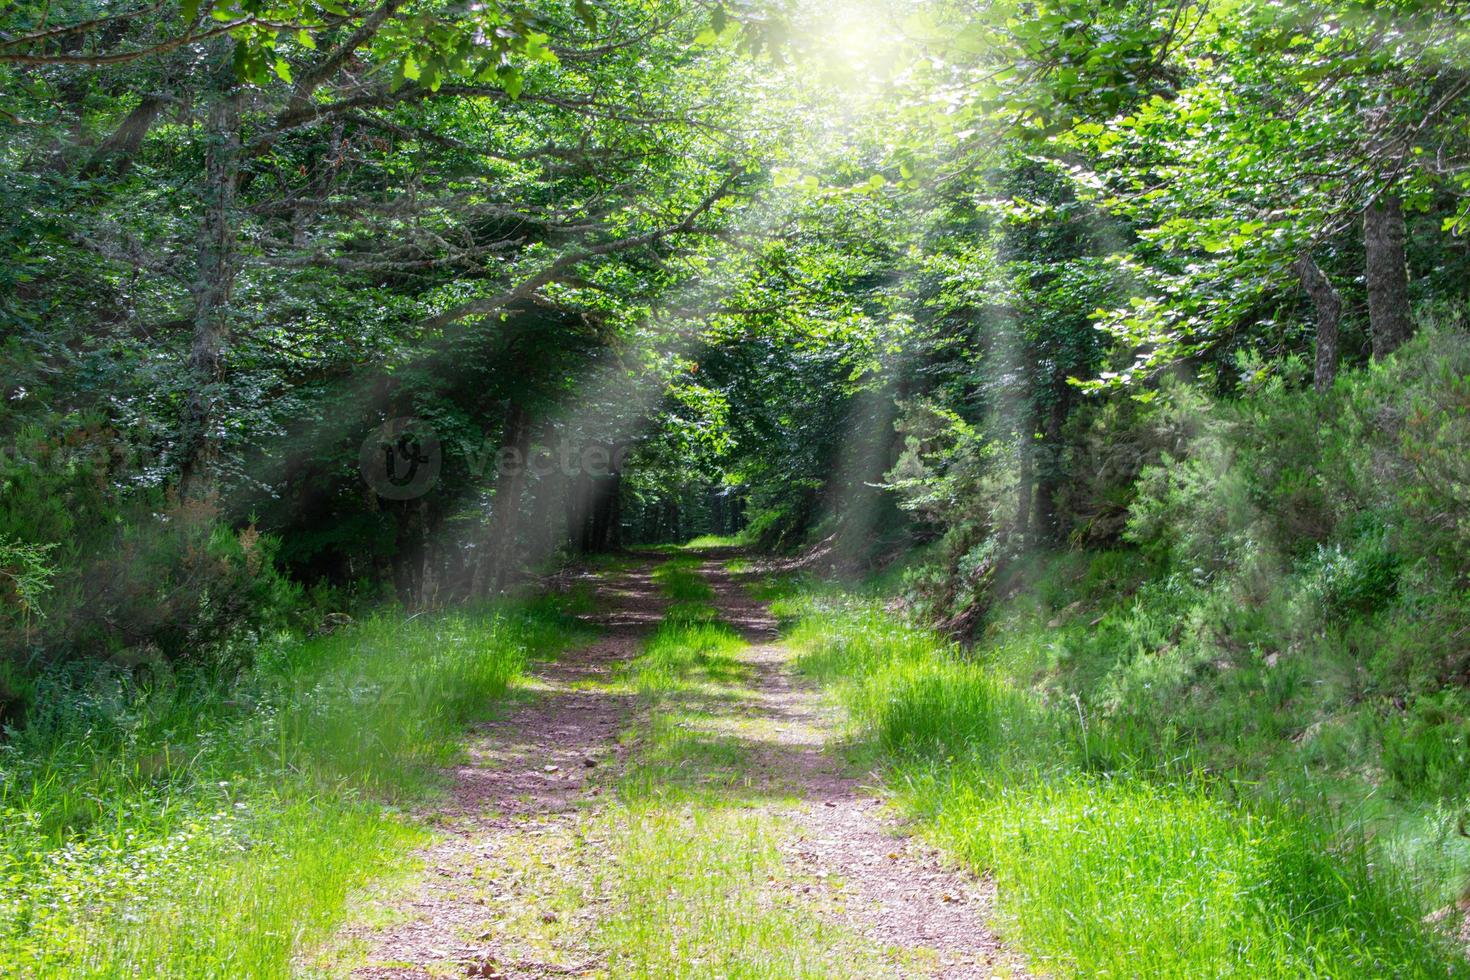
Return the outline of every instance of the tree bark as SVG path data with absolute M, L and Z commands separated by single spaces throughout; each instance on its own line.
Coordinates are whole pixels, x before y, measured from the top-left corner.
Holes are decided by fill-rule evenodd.
M 1310 255 L 1304 254 L 1294 264 L 1302 285 L 1312 302 L 1315 310 L 1316 330 L 1314 385 L 1316 392 L 1321 393 L 1331 388 L 1337 372 L 1340 354 L 1340 321 L 1343 304 L 1339 293 Z
M 511 463 L 504 471 L 497 473 L 490 522 L 487 532 L 487 556 L 490 591 L 499 591 L 509 580 L 514 568 L 521 523 L 522 501 L 529 463 L 532 427 L 529 414 L 520 403 L 512 402 L 508 407 L 502 440 L 502 458 L 510 457 Z
M 1395 194 L 1385 194 L 1365 209 L 1363 219 L 1367 287 L 1373 354 L 1375 360 L 1385 357 L 1404 343 L 1412 333 L 1409 303 L 1407 267 L 1405 253 L 1405 220 L 1400 199 Z
M 1037 449 L 1039 457 L 1037 461 L 1035 504 L 1037 531 L 1037 540 L 1056 543 L 1061 537 L 1058 519 L 1058 498 L 1061 494 L 1064 479 L 1063 430 L 1070 407 L 1070 387 L 1063 375 L 1054 382 L 1051 402 L 1048 407 L 1044 426 L 1042 443 Z
M 195 310 L 193 336 L 189 365 L 193 386 L 187 401 L 181 435 L 180 490 L 187 499 L 205 496 L 213 482 L 217 447 L 209 432 L 217 387 L 223 376 L 223 356 L 230 337 L 231 323 L 230 303 L 238 267 L 234 219 L 241 147 L 239 127 L 242 93 L 235 89 L 221 95 L 210 107 L 206 128 L 205 207 L 198 242 L 198 271 L 194 288 Z
M 607 474 L 588 477 L 589 491 L 591 499 L 584 518 L 587 523 L 587 529 L 584 538 L 584 550 L 593 553 L 604 552 L 619 546 L 621 475 L 615 471 Z
M 1034 440 L 1029 436 L 1029 428 L 1021 435 L 1017 495 L 1017 507 L 1015 523 L 1015 534 L 1024 542 L 1029 545 L 1030 541 L 1029 537 L 1034 487 L 1034 471 L 1033 448 L 1031 444 Z
M 94 152 L 80 171 L 80 177 L 87 178 L 97 176 L 110 169 L 120 176 L 129 169 L 147 134 L 166 103 L 166 99 L 157 95 L 147 95 Z
M 574 474 L 566 476 L 566 521 L 569 543 L 577 554 L 586 554 L 589 549 L 588 530 L 589 522 L 588 518 L 591 499 L 590 481 L 586 473 L 579 470 Z

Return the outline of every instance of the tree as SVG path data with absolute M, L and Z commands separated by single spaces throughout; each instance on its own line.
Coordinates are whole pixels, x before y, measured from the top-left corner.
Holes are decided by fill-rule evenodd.
M 1405 249 L 1405 224 L 1402 202 L 1396 194 L 1388 192 L 1370 203 L 1363 211 L 1363 228 L 1366 262 L 1365 273 L 1374 359 L 1380 359 L 1390 354 L 1411 336 L 1412 326 Z
M 1311 299 L 1315 309 L 1316 327 L 1314 386 L 1320 394 L 1331 387 L 1336 376 L 1340 353 L 1340 338 L 1339 327 L 1342 310 L 1341 296 L 1311 256 L 1304 254 L 1297 259 L 1296 268 L 1303 287 Z

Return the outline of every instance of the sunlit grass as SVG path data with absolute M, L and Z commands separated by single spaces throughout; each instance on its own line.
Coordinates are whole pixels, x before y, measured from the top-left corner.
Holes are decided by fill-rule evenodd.
M 348 893 L 371 879 L 403 870 L 424 832 L 393 808 L 434 791 L 437 767 L 457 756 L 465 722 L 488 711 L 532 656 L 551 655 L 578 632 L 557 603 L 538 603 L 411 618 L 385 613 L 332 636 L 262 649 L 253 670 L 233 682 L 192 674 L 158 681 L 149 689 L 54 679 L 49 711 L 5 745 L 0 801 L 0 973 L 35 976 L 288 976 L 293 962 L 340 919 Z
M 750 544 L 748 537 L 744 532 L 735 534 L 725 535 L 706 534 L 697 536 L 685 542 L 679 547 L 685 550 L 697 550 L 744 547 Z
M 1464 974 L 1464 962 L 1419 924 L 1420 912 L 1402 878 L 1386 866 L 1372 867 L 1373 849 L 1291 807 L 1247 802 L 1230 783 L 1144 756 L 1132 739 L 1069 704 L 1043 701 L 1002 668 L 1004 652 L 976 660 L 931 633 L 904 625 L 873 601 L 816 592 L 789 594 L 779 603 L 805 671 L 827 683 L 847 709 L 855 738 L 881 759 L 899 800 L 945 848 L 995 878 L 1008 935 L 1048 973 L 1073 976 L 1440 976 Z
M 752 668 L 739 656 L 747 645 L 709 605 L 714 593 L 689 559 L 670 559 L 654 576 L 673 605 L 623 677 L 645 704 L 644 717 L 628 735 L 635 750 L 616 786 L 616 801 L 596 829 L 617 860 L 606 864 L 596 893 L 613 897 L 592 941 L 605 953 L 610 976 L 637 978 L 823 978 L 888 976 L 888 959 L 843 926 L 820 915 L 802 890 L 804 884 L 782 858 L 777 844 L 789 831 L 750 784 L 755 762 L 753 744 L 739 735 L 739 725 L 752 711 Z
M 708 603 L 714 596 L 714 591 L 698 572 L 698 560 L 693 558 L 683 557 L 666 560 L 653 573 L 654 580 L 674 604 L 687 603 Z
M 769 815 L 739 808 L 718 807 L 637 808 L 620 815 L 609 842 L 620 858 L 607 883 L 617 897 L 601 927 L 598 939 L 607 952 L 609 976 L 655 978 L 867 978 L 893 975 L 878 956 L 842 925 L 815 914 L 776 846 L 783 826 Z

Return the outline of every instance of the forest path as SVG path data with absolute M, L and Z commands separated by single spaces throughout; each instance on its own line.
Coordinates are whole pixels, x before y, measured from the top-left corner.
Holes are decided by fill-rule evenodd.
M 448 801 L 428 817 L 439 836 L 424 854 L 425 870 L 406 890 L 361 902 L 359 921 L 319 970 L 365 978 L 443 977 L 993 977 L 1021 972 L 984 922 L 991 896 L 983 881 L 945 867 L 931 849 L 902 837 L 885 808 L 834 750 L 838 718 L 818 691 L 796 679 L 773 619 L 714 552 L 693 560 L 650 557 L 598 576 L 596 622 L 604 630 L 597 640 L 533 671 L 522 698 L 497 720 L 477 727 Z

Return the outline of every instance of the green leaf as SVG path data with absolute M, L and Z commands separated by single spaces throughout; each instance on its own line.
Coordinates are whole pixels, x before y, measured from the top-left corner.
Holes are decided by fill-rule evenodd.
M 288 64 L 285 59 L 277 57 L 274 63 L 274 70 L 276 75 L 283 81 L 289 84 L 293 81 L 291 72 Z
M 192 23 L 197 17 L 200 5 L 200 0 L 181 0 L 180 12 L 183 19 L 186 23 Z
M 300 45 L 311 50 L 315 50 L 317 46 L 315 39 L 307 30 L 303 29 L 297 32 L 297 40 Z
M 415 80 L 419 79 L 421 72 L 419 64 L 412 55 L 406 55 L 403 60 L 401 67 L 402 76 L 406 79 L 411 80 Z

